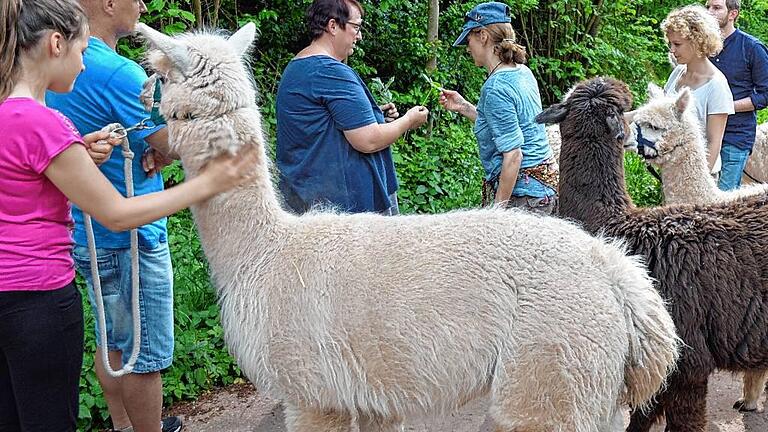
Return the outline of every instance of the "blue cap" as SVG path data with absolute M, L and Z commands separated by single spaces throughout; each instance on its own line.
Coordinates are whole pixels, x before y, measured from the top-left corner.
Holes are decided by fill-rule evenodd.
M 509 6 L 503 3 L 497 2 L 486 2 L 476 6 L 467 13 L 464 18 L 465 22 L 462 29 L 462 32 L 453 44 L 453 47 L 467 44 L 467 36 L 473 30 L 490 24 L 503 23 L 511 23 Z

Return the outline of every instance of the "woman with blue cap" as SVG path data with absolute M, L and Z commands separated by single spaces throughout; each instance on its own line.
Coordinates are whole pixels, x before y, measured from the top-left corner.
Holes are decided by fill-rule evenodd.
M 537 82 L 530 69 L 524 65 L 526 58 L 525 48 L 517 44 L 507 5 L 499 2 L 486 2 L 478 5 L 466 14 L 463 30 L 452 46 L 465 45 L 477 66 L 485 68 L 488 72 L 488 77 L 483 85 L 477 107 L 468 102 L 457 91 L 443 90 L 439 102 L 447 110 L 459 113 L 475 123 L 474 132 L 477 139 L 481 161 L 486 174 L 483 185 L 483 205 L 506 203 L 507 207 L 524 207 L 547 214 L 555 213 L 557 205 L 558 166 L 548 142 L 544 126 L 535 122 L 534 118 L 543 109 Z

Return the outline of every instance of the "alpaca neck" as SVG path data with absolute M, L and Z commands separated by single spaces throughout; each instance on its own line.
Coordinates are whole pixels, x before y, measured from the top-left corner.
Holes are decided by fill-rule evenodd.
M 591 232 L 597 232 L 608 222 L 624 214 L 633 207 L 624 185 L 623 149 L 617 144 L 608 146 L 601 144 L 596 145 L 590 143 L 606 138 L 569 136 L 563 133 L 562 151 L 560 162 L 560 182 L 559 186 L 560 202 L 559 207 L 561 216 L 581 221 L 586 229 Z
M 293 217 L 282 210 L 276 195 L 266 166 L 260 165 L 255 168 L 256 175 L 249 182 L 191 207 L 203 247 L 218 289 L 227 283 L 228 279 L 237 277 L 236 272 L 232 271 L 232 258 L 242 255 L 244 251 L 256 249 L 260 251 L 259 255 L 268 258 L 272 256 L 269 250 L 286 229 L 285 224 Z M 193 165 L 182 158 L 187 175 L 192 177 L 197 174 L 194 169 L 185 168 Z
M 698 203 L 708 203 L 717 201 L 721 193 L 709 172 L 705 151 L 705 144 L 701 138 L 694 134 L 682 134 L 673 151 L 678 157 L 666 164 L 666 169 L 662 169 L 662 180 L 665 199 L 665 204 Z

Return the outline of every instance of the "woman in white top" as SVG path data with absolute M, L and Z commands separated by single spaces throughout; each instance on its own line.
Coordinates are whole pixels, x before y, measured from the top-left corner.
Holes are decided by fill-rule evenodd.
M 677 64 L 667 80 L 664 90 L 667 95 L 674 95 L 685 87 L 690 88 L 694 97 L 698 118 L 703 127 L 707 143 L 708 165 L 712 174 L 720 172 L 720 149 L 728 115 L 735 113 L 733 99 L 726 77 L 710 62 L 709 57 L 714 56 L 722 50 L 723 45 L 720 30 L 716 19 L 708 13 L 704 7 L 699 5 L 691 5 L 671 11 L 661 24 L 661 28 L 668 42 L 670 52 Z

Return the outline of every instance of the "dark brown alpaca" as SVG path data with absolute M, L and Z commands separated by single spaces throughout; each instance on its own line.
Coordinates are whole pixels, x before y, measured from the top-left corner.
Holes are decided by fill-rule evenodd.
M 705 414 L 708 375 L 716 369 L 736 371 L 768 367 L 768 197 L 760 196 L 728 204 L 708 205 L 683 205 L 648 209 L 635 207 L 625 190 L 623 160 L 623 138 L 627 127 L 622 113 L 631 107 L 632 97 L 625 83 L 609 78 L 596 78 L 578 84 L 561 103 L 552 106 L 537 117 L 540 122 L 559 123 L 562 136 L 559 191 L 561 216 L 580 221 L 588 231 L 625 239 L 632 253 L 643 256 L 662 296 L 669 301 L 668 307 L 681 338 L 687 346 L 682 349 L 677 371 L 669 377 L 668 386 L 646 412 L 634 411 L 627 431 L 647 431 L 661 416 L 666 416 L 667 431 L 704 432 L 706 424 Z

